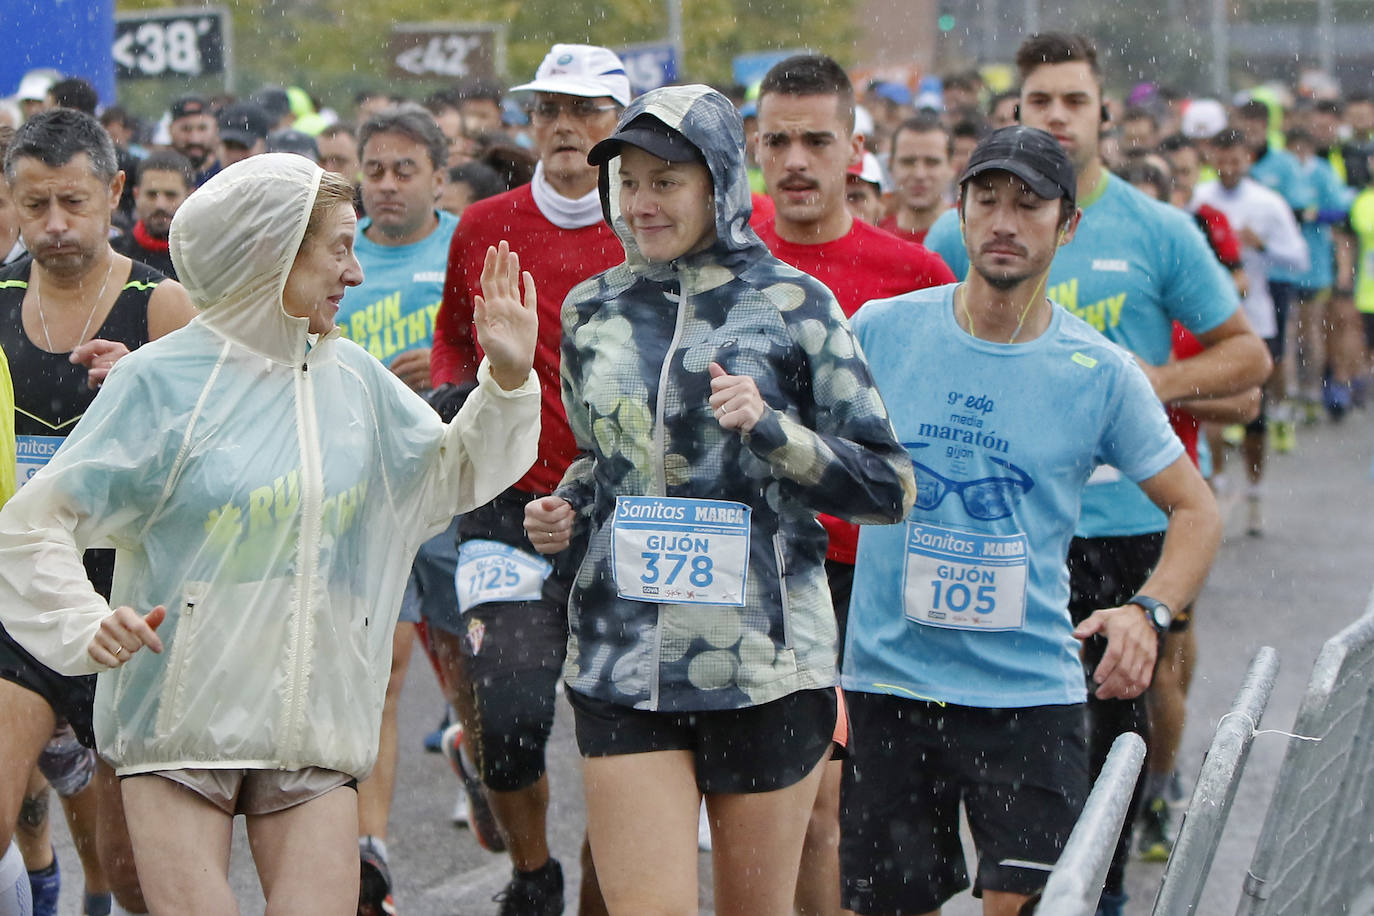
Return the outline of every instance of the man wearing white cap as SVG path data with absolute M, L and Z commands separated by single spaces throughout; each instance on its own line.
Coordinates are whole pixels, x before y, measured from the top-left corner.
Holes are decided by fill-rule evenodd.
M 459 523 L 458 620 L 427 620 L 429 635 L 463 726 L 445 733 L 445 747 L 469 791 L 474 832 L 485 848 L 509 850 L 515 873 L 502 898 L 501 914 L 562 914 L 562 868 L 549 854 L 545 825 L 549 794 L 543 755 L 554 717 L 555 689 L 567 648 L 566 599 L 582 548 L 578 543 L 547 559 L 537 556 L 523 529 L 525 503 L 551 493 L 578 452 L 562 406 L 560 382 L 561 306 L 569 291 L 580 282 L 623 261 L 625 251 L 602 217 L 597 167 L 587 164 L 588 151 L 612 132 L 632 93 L 621 59 L 601 46 L 556 44 L 543 60 L 533 81 L 512 89 L 525 95 L 539 159 L 532 183 L 468 206 L 451 241 L 443 302 L 437 317 L 430 369 L 439 408 L 453 407 L 473 385 L 480 356 L 473 328 L 473 305 L 487 248 L 503 239 L 520 254 L 538 289 L 539 333 L 534 361 L 543 393 L 539 457 L 529 473 L 491 503 L 463 517 Z M 584 854 L 583 913 L 598 898 Z M 485 572 L 495 564 L 511 573 L 495 584 Z M 500 829 L 482 811 L 488 801 Z
M 48 107 L 47 92 L 61 76 L 56 70 L 44 68 L 28 71 L 23 77 L 14 98 L 20 106 L 25 121 Z

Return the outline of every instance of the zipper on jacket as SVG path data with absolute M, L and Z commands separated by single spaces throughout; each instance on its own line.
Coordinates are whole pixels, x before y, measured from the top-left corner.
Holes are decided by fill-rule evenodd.
M 312 650 L 311 640 L 313 613 L 312 587 L 315 576 L 323 497 L 322 467 L 313 388 L 307 358 L 302 361 L 296 380 L 296 410 L 301 469 L 300 531 L 296 567 L 295 629 L 292 640 L 292 669 L 288 686 L 288 702 L 284 704 L 286 712 L 286 729 L 282 732 L 284 757 L 288 761 L 298 759 L 301 749 L 301 735 L 306 709 L 308 668 Z
M 673 355 L 682 335 L 688 302 L 687 288 L 680 271 L 675 262 L 672 269 L 679 279 L 679 296 L 674 331 L 660 368 L 658 392 L 655 405 L 654 462 L 654 474 L 653 489 L 656 495 L 666 496 L 666 454 L 665 405 L 669 371 Z M 659 709 L 661 679 L 662 605 L 655 605 L 657 618 L 654 633 L 654 642 L 651 660 L 652 671 L 650 681 L 650 709 Z
M 793 637 L 791 625 L 789 596 L 786 579 L 787 575 L 781 531 L 772 538 L 778 576 L 779 594 L 782 617 L 783 641 L 784 648 L 793 648 Z
M 658 393 L 655 406 L 654 462 L 655 479 L 654 483 L 655 495 L 666 496 L 666 456 L 665 403 L 669 371 L 673 355 L 682 336 L 688 302 L 687 286 L 675 262 L 672 269 L 679 279 L 679 298 L 673 335 L 670 341 L 660 369 Z
M 177 628 L 173 638 L 171 655 L 168 661 L 168 679 L 163 685 L 161 701 L 155 726 L 155 734 L 167 735 L 181 716 L 179 697 L 181 685 L 196 621 L 196 610 L 204 595 L 200 588 L 193 594 L 184 594 L 178 618 Z M 121 668 L 121 676 L 128 668 Z M 183 586 L 189 593 L 189 587 Z

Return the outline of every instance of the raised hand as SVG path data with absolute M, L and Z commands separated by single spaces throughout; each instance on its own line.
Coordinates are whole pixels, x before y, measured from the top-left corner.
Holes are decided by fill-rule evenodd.
M 536 290 L 532 274 L 523 272 L 524 293 L 523 304 L 520 295 L 521 274 L 518 255 L 511 251 L 507 242 L 502 240 L 499 245 L 488 248 L 480 279 L 482 294 L 474 297 L 474 312 L 478 341 L 487 358 L 493 378 L 503 389 L 513 390 L 524 383 L 532 367 L 538 326 Z

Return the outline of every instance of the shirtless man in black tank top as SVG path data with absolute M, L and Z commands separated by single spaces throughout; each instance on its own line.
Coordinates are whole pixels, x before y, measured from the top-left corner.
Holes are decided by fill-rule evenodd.
M 114 363 L 138 346 L 181 327 L 194 316 L 194 309 L 181 285 L 113 251 L 108 242 L 111 210 L 118 201 L 126 178 L 117 168 L 113 143 L 94 117 L 60 108 L 34 117 L 19 130 L 5 155 L 4 172 L 18 215 L 21 235 L 33 257 L 0 270 L 0 340 L 16 384 L 16 424 L 22 426 L 18 484 L 36 471 L 84 412 Z M 10 846 L 29 776 L 59 717 L 67 719 L 87 746 L 94 746 L 90 722 L 95 678 L 64 677 L 36 662 L 0 628 L 0 777 L 0 857 Z M 133 867 L 116 778 L 108 766 L 99 762 L 94 780 L 101 823 L 98 840 L 105 874 L 123 911 L 145 912 Z M 97 588 L 107 594 L 114 565 L 106 550 L 87 554 L 87 567 Z

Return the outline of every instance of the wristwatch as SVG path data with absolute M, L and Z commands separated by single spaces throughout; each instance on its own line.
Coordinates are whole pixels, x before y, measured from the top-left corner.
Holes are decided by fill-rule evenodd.
M 1142 594 L 1137 594 L 1126 603 L 1138 605 L 1145 611 L 1148 618 L 1158 633 L 1163 633 L 1169 628 L 1174 616 L 1172 609 L 1163 602 Z

